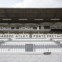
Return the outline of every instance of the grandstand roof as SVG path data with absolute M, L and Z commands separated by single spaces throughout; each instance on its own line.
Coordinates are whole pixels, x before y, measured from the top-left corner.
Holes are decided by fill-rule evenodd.
M 20 23 L 19 22 L 25 23 L 26 21 L 27 23 L 32 22 L 36 22 L 34 23 L 38 22 L 36 23 L 41 22 L 45 22 L 49 21 L 47 22 L 51 21 L 49 22 L 61 21 L 62 23 L 62 8 L 0 8 L 0 22 L 14 22 L 12 23 L 16 22 Z

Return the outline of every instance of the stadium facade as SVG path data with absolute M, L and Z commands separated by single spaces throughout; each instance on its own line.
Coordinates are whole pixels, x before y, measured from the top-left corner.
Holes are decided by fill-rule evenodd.
M 0 8 L 0 54 L 4 55 L 5 54 L 21 54 L 23 55 L 28 54 L 33 55 L 31 54 L 35 55 L 33 54 L 38 55 L 36 54 L 43 55 L 50 55 L 61 54 L 62 52 L 62 9 L 60 8 L 54 8 L 56 9 L 52 8 L 42 8 L 44 9 L 38 8 L 33 9 L 35 8 L 20 8 L 22 9 L 18 8 L 17 9 L 15 8 Z

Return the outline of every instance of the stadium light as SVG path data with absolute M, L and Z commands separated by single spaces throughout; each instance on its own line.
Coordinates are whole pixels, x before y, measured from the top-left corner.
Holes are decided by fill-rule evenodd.
M 43 19 L 33 19 L 36 20 L 45 20 Z
M 13 20 L 11 19 L 1 19 L 4 20 Z
M 52 20 L 61 20 L 59 18 L 55 18 L 53 19 L 49 19 Z
M 20 20 L 29 20 L 27 19 L 17 19 Z

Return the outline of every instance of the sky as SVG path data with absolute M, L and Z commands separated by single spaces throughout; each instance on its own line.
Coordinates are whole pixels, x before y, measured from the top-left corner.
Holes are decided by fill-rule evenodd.
M 0 0 L 0 8 L 62 8 L 62 0 Z

